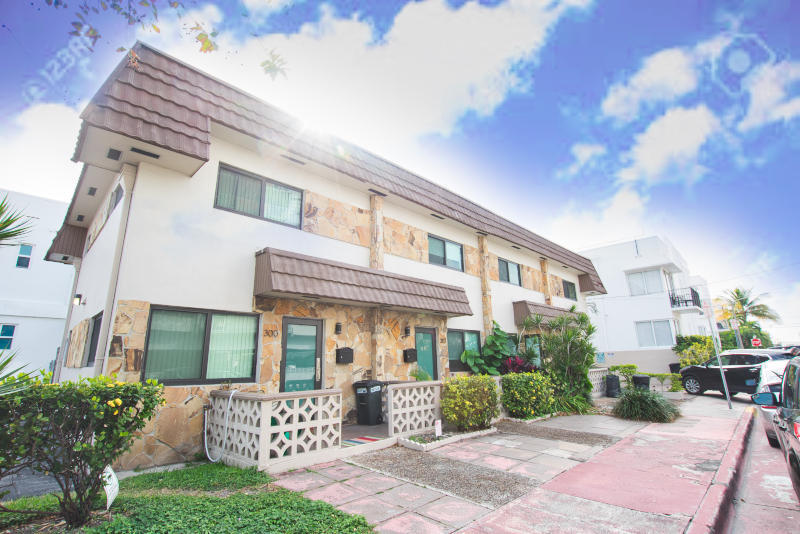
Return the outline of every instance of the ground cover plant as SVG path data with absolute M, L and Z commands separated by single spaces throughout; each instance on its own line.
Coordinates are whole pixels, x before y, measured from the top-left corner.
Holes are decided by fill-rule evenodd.
M 457 377 L 445 380 L 442 386 L 441 401 L 442 414 L 446 422 L 462 431 L 488 428 L 492 419 L 498 415 L 498 396 L 496 383 L 491 376 L 483 375 Z
M 527 419 L 552 413 L 554 405 L 554 385 L 548 376 L 542 373 L 534 372 L 527 372 L 523 373 L 511 373 L 504 375 L 501 379 L 502 390 L 501 399 L 502 405 L 513 418 Z
M 664 423 L 671 422 L 680 415 L 679 409 L 663 396 L 658 393 L 639 388 L 626 388 L 617 402 L 613 410 L 615 416 L 626 419 Z
M 91 522 L 81 532 L 94 534 L 107 533 L 121 534 L 140 533 L 192 533 L 203 532 L 226 533 L 364 533 L 372 531 L 363 517 L 349 515 L 324 502 L 307 500 L 301 494 L 270 486 L 271 476 L 253 469 L 242 469 L 216 464 L 202 464 L 178 470 L 138 475 L 121 481 L 119 495 L 109 513 L 104 512 L 105 500 L 99 497 L 92 502 L 96 511 Z M 13 528 L 23 529 L 29 521 L 31 529 L 41 527 L 42 516 L 54 516 L 59 510 L 55 495 L 16 500 L 8 504 L 8 508 L 40 510 L 39 516 L 5 513 L 0 515 L 0 529 Z
M 34 381 L 26 388 L 0 397 L 0 427 L 6 430 L 0 434 L 0 478 L 26 468 L 48 474 L 55 479 L 62 491 L 57 497 L 61 514 L 69 527 L 81 526 L 89 519 L 92 503 L 104 484 L 100 474 L 131 446 L 134 432 L 143 428 L 163 401 L 162 386 L 153 381 L 130 383 L 118 382 L 108 377 L 102 376 L 78 381 L 51 384 L 39 379 Z

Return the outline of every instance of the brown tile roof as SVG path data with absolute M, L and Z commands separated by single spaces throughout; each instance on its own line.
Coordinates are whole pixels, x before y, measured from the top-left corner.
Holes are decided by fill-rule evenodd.
M 209 159 L 210 125 L 213 121 L 257 138 L 421 206 L 481 232 L 504 239 L 580 271 L 596 276 L 595 268 L 590 260 L 550 241 L 436 184 L 397 166 L 367 151 L 332 136 L 313 135 L 304 132 L 302 122 L 250 95 L 142 43 L 133 46 L 140 59 L 136 70 L 123 59 L 83 113 L 84 123 L 115 132 L 205 161 Z M 606 293 L 597 277 L 592 286 Z M 75 154 L 80 152 L 81 140 Z
M 551 319 L 562 316 L 567 313 L 571 313 L 569 310 L 545 304 L 537 303 L 529 301 L 518 301 L 513 303 L 515 325 L 521 325 L 527 316 L 540 315 L 546 319 Z
M 339 300 L 362 304 L 388 306 L 399 308 L 428 311 L 452 316 L 472 314 L 466 293 L 463 288 L 405 276 L 380 270 L 367 268 L 271 248 L 266 248 L 256 254 L 256 265 L 254 295 L 259 296 L 281 293 Z
M 586 274 L 579 275 L 579 286 L 580 292 L 587 292 L 601 294 L 605 294 L 606 291 L 598 274 L 594 271 Z
M 68 224 L 65 222 L 59 230 L 46 254 L 45 259 L 52 261 L 61 261 L 59 256 L 69 256 L 77 258 L 82 257 L 87 232 L 86 228 Z

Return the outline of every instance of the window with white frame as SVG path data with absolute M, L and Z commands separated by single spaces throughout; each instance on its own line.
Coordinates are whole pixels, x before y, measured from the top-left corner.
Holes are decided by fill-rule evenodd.
M 631 296 L 635 296 L 649 294 L 659 293 L 663 291 L 663 285 L 660 270 L 649 270 L 640 272 L 628 273 L 627 277 Z
M 32 245 L 26 244 L 20 244 L 19 247 L 18 255 L 16 263 L 16 267 L 25 269 L 29 268 L 32 254 Z
M 0 350 L 7 350 L 12 348 L 14 334 L 15 332 L 15 325 L 7 324 L 2 324 L 0 327 Z
M 672 346 L 675 342 L 669 320 L 658 320 L 656 321 L 644 321 L 635 323 L 638 342 L 640 347 Z

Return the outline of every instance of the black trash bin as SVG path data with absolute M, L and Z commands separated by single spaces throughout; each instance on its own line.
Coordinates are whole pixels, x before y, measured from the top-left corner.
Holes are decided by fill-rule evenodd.
M 641 374 L 637 374 L 633 376 L 633 383 L 634 387 L 645 390 L 650 390 L 650 376 Z
M 620 393 L 620 381 L 619 376 L 613 374 L 609 374 L 605 376 L 606 380 L 606 396 L 611 398 L 615 398 L 619 397 Z
M 364 380 L 352 383 L 355 391 L 357 412 L 357 421 L 359 425 L 376 425 L 383 423 L 382 410 L 382 390 L 384 383 L 380 381 L 372 380 Z
M 669 366 L 670 373 L 674 374 L 678 374 L 681 368 L 681 364 L 679 363 L 670 363 Z

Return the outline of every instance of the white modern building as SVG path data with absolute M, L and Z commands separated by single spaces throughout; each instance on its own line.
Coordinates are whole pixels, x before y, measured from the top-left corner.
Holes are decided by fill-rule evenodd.
M 45 253 L 61 225 L 68 206 L 62 202 L 0 189 L 0 198 L 6 197 L 11 208 L 31 218 L 31 231 L 14 244 L 0 246 L 0 350 L 15 352 L 14 366 L 26 365 L 25 371 L 48 370 L 55 359 L 61 342 L 70 299 L 70 292 L 74 271 L 69 266 L 44 260 Z
M 607 294 L 587 298 L 591 318 L 598 330 L 594 340 L 599 352 L 598 360 L 607 365 L 636 364 L 642 372 L 664 373 L 669 371 L 668 365 L 678 361 L 672 349 L 677 335 L 715 335 L 716 325 L 711 314 L 711 301 L 706 281 L 702 277 L 690 275 L 685 259 L 665 237 L 651 236 L 588 250 L 581 252 L 593 262 L 607 290 Z

